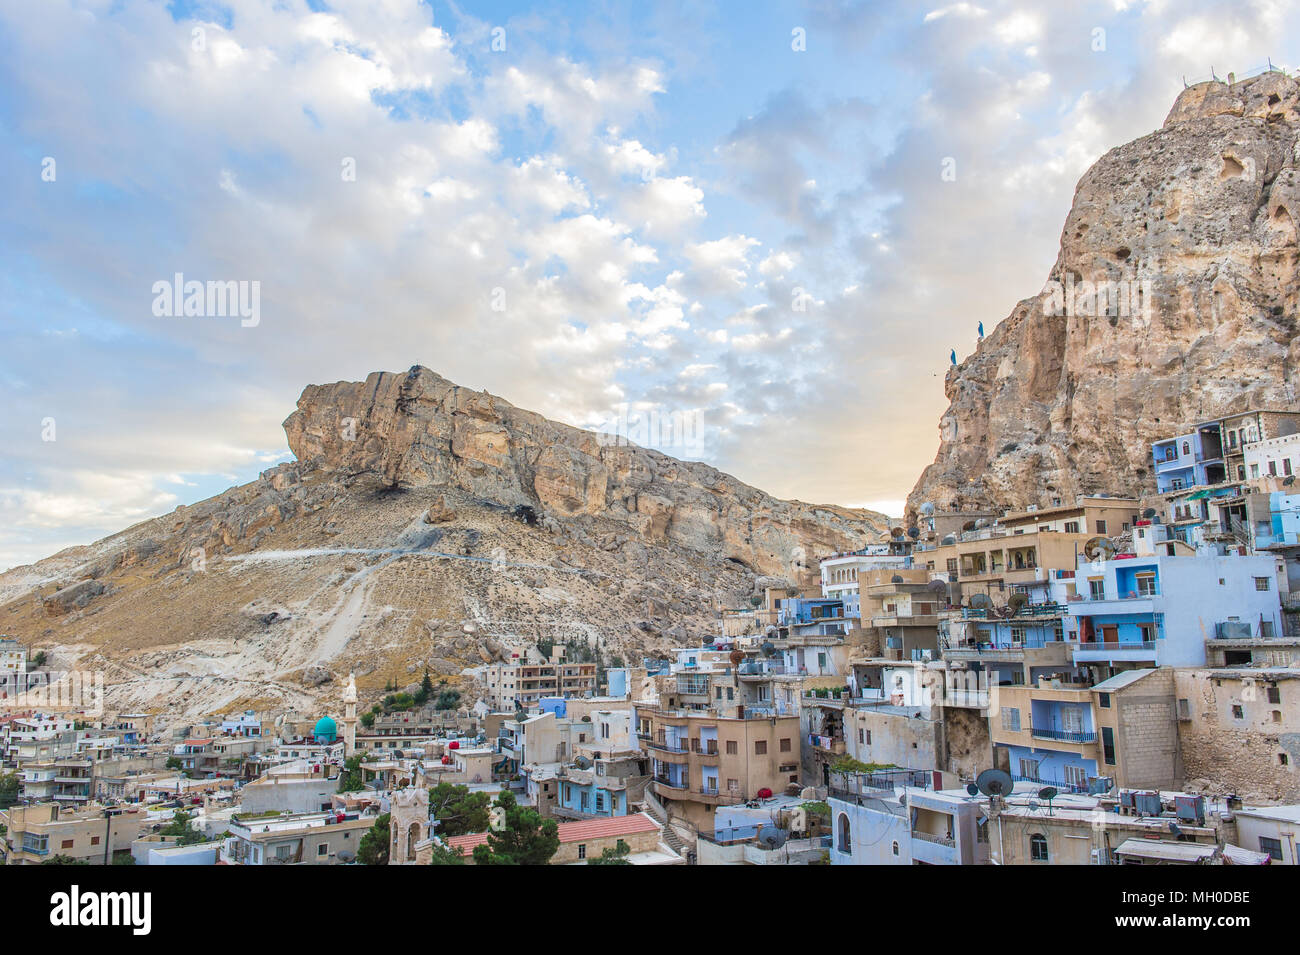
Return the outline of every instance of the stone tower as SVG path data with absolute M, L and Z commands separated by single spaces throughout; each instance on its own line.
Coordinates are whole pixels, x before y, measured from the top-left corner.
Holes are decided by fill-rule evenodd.
M 429 822 L 429 791 L 421 785 L 396 791 L 392 795 L 390 806 L 390 843 L 389 865 L 408 865 L 421 864 L 417 858 L 417 846 L 429 840 L 431 833 Z
M 354 674 L 350 674 L 348 684 L 343 695 L 344 707 L 343 725 L 344 749 L 344 758 L 354 755 L 355 751 L 357 716 L 357 693 Z

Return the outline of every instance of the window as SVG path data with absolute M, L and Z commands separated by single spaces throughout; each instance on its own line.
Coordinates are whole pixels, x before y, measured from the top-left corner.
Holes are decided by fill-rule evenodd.
M 1152 596 L 1157 595 L 1156 576 L 1154 572 L 1151 573 L 1140 573 L 1136 575 L 1136 590 L 1139 596 Z
M 1231 714 L 1233 719 L 1244 719 L 1244 711 L 1242 706 L 1235 704 L 1231 706 Z
M 871 730 L 867 729 L 865 733 L 865 742 L 868 746 L 872 744 L 872 739 Z
M 91 845 L 95 846 L 100 844 L 100 837 L 96 835 L 91 837 Z
M 861 727 L 858 730 L 858 740 L 859 744 L 863 744 L 865 742 L 864 737 L 864 731 Z
M 1107 521 L 1099 519 L 1095 521 L 1097 534 L 1107 534 Z
M 1182 444 L 1182 455 L 1186 456 L 1190 454 L 1190 447 L 1189 442 L 1185 441 Z
M 1254 577 L 1255 590 L 1261 592 L 1266 592 L 1270 590 L 1270 578 L 1266 577 Z
M 1011 731 L 1018 731 L 1021 729 L 1020 718 L 1020 712 L 1018 708 L 1008 707 L 1001 707 L 1001 722 L 1004 729 Z
M 1267 701 L 1272 704 L 1280 704 L 1280 689 L 1274 685 L 1266 688 L 1267 697 Z
M 1278 761 L 1280 766 L 1287 766 L 1289 763 L 1289 759 L 1288 754 L 1284 753 L 1278 753 Z
M 578 859 L 586 859 L 586 844 L 578 844 Z
M 892 844 L 892 853 L 895 857 L 899 855 L 899 843 L 895 840 Z
M 1276 476 L 1277 472 L 1276 461 L 1270 460 L 1267 464 L 1269 476 Z
M 851 852 L 851 828 L 849 819 L 846 813 L 840 813 L 837 826 L 837 848 L 839 852 L 846 853 Z
M 1259 465 L 1256 463 L 1252 463 L 1250 466 L 1251 478 L 1257 478 L 1260 476 L 1259 471 Z
M 1024 779 L 1035 781 L 1039 780 L 1040 760 L 1021 758 L 1019 761 L 1020 776 Z
M 779 746 L 779 750 L 782 752 L 787 752 L 791 751 L 791 742 L 790 738 L 781 738 Z
M 61 841 L 61 848 L 65 849 L 69 849 L 73 847 L 74 840 L 70 839 L 66 839 Z
M 1064 529 L 1066 533 L 1079 533 L 1079 522 L 1074 521 L 1065 522 Z
M 1116 765 L 1116 758 L 1114 738 L 1114 730 L 1110 727 L 1102 727 L 1102 740 L 1103 758 L 1106 765 Z
M 734 740 L 728 740 L 726 743 L 726 755 L 736 755 L 738 751 L 737 742 Z
M 317 853 L 318 857 L 324 857 L 328 856 L 328 844 L 323 843 L 318 846 Z
M 1104 582 L 1104 578 L 1090 578 L 1089 583 L 1090 599 L 1095 600 L 1103 600 L 1105 595 Z
M 767 740 L 756 740 L 754 746 L 755 755 L 765 755 L 767 752 Z
M 1266 853 L 1274 860 L 1283 861 L 1282 850 L 1282 845 L 1280 840 L 1267 837 L 1259 836 L 1259 851 Z
M 1030 838 L 1030 855 L 1032 861 L 1045 862 L 1049 861 L 1049 857 L 1048 844 L 1046 838 L 1040 833 L 1035 833 Z
M 1110 693 L 1098 693 L 1098 705 L 1102 708 L 1110 708 L 1111 704 Z

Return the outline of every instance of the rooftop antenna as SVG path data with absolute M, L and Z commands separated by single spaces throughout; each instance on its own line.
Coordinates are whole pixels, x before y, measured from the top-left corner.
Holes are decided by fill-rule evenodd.
M 1049 816 L 1053 814 L 1052 809 L 1052 801 L 1058 794 L 1058 790 L 1054 787 L 1049 786 L 1038 791 L 1038 798 L 1046 802 L 1048 806 Z

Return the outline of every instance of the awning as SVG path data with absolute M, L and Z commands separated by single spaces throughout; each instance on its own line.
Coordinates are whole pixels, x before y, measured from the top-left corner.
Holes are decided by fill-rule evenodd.
M 1129 856 L 1151 860 L 1155 862 L 1193 864 L 1204 862 L 1214 857 L 1219 851 L 1217 845 L 1204 845 L 1194 843 L 1147 839 L 1135 837 L 1127 840 L 1116 849 L 1116 853 L 1121 856 Z
M 1193 493 L 1186 498 L 1188 501 L 1204 499 L 1210 496 L 1208 490 L 1200 490 Z

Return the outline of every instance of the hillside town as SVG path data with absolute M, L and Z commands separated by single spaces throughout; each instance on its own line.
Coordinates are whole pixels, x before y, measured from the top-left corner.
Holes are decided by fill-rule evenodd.
M 872 544 L 852 552 L 811 555 L 786 586 L 766 586 L 744 607 L 718 607 L 714 627 L 637 661 L 605 658 L 584 645 L 542 639 L 492 662 L 364 698 L 345 673 L 337 712 L 247 709 L 193 721 L 171 711 L 111 712 L 90 678 L 73 694 L 38 646 L 0 639 L 0 861 L 7 865 L 391 865 L 472 864 L 793 865 L 1296 865 L 1300 811 L 1300 492 L 1300 410 L 1244 408 L 1223 418 L 1189 423 L 1149 447 L 1157 494 L 1052 496 L 1025 510 L 942 511 L 926 501 Z

